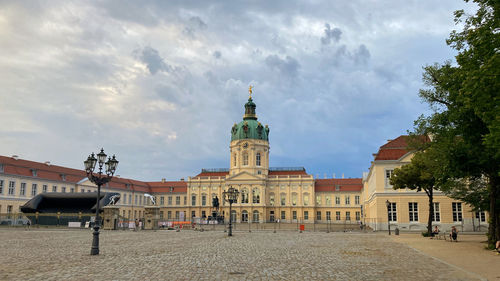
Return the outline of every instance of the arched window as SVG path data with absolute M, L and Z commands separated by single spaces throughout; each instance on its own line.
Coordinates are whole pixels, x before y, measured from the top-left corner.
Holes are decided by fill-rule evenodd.
M 254 188 L 252 191 L 252 198 L 253 196 L 252 201 L 254 203 L 260 203 L 260 190 L 258 188 Z
M 286 202 L 286 195 L 285 193 L 281 193 L 280 196 L 280 204 L 281 206 L 285 206 Z
M 248 222 L 248 212 L 245 210 L 243 210 L 241 216 L 241 221 L 244 222 Z
M 303 196 L 303 204 L 304 206 L 308 206 L 309 204 L 309 195 L 308 193 L 304 193 Z
M 196 206 L 196 195 L 192 195 L 192 206 Z
M 233 166 L 236 167 L 237 165 L 237 154 L 235 153 L 233 153 Z
M 245 152 L 243 155 L 243 165 L 246 166 L 248 165 L 248 153 Z
M 256 155 L 256 166 L 261 166 L 261 155 L 259 151 Z
M 292 193 L 292 206 L 296 206 L 297 204 L 298 197 L 297 193 Z
M 249 202 L 249 198 L 248 198 L 249 196 L 248 191 L 246 188 L 242 190 L 241 193 L 241 203 L 247 203 Z
M 252 221 L 255 222 L 259 222 L 259 212 L 256 210 L 254 210 L 253 213 L 253 217 Z
M 270 205 L 273 206 L 274 206 L 275 202 L 275 195 L 274 193 L 270 193 L 269 200 Z
M 237 214 L 235 210 L 232 210 L 231 213 L 230 218 L 232 222 L 235 222 L 236 220 Z

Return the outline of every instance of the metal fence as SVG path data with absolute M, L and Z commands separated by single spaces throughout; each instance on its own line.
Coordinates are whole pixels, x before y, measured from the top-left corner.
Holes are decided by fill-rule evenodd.
M 95 214 L 83 213 L 35 213 L 31 214 L 17 213 L 0 213 L 0 227 L 17 227 L 40 226 L 73 227 L 77 228 L 90 227 L 94 222 Z

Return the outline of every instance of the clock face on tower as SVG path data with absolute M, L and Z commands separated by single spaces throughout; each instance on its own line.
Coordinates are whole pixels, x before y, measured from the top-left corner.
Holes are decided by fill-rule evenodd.
M 243 148 L 247 148 L 248 147 L 248 143 L 245 142 L 243 145 Z

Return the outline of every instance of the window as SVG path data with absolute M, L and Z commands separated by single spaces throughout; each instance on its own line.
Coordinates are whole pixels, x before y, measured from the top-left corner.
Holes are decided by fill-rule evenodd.
M 292 205 L 292 206 L 296 206 L 297 204 L 297 193 L 292 193 L 292 199 L 291 197 Z
M 329 221 L 331 220 L 331 212 L 330 211 L 326 211 L 326 220 Z
M 81 189 L 81 193 L 84 193 L 86 191 L 83 189 Z
M 142 205 L 142 198 L 144 197 L 140 196 L 139 197 L 139 205 Z
M 331 200 L 330 196 L 326 196 L 325 199 L 326 206 L 331 206 Z
M 340 205 L 340 196 L 335 196 L 335 203 L 336 205 Z
M 181 197 L 180 196 L 176 196 L 176 205 L 180 205 L 181 199 Z
M 37 177 L 37 170 L 35 169 L 31 169 L 32 175 L 33 177 Z
M 398 221 L 397 220 L 396 209 L 396 203 L 394 203 L 390 202 L 388 208 L 388 220 L 394 222 Z
M 247 189 L 243 189 L 241 193 L 241 203 L 247 203 L 249 202 L 249 198 L 248 191 Z
M 61 189 L 64 194 L 66 191 L 66 187 L 62 187 Z
M 175 218 L 178 219 L 179 219 L 179 213 L 180 215 L 179 211 L 176 211 L 175 214 Z
M 294 211 L 292 213 L 292 218 L 293 220 L 297 220 L 297 213 L 298 212 Z
M 345 215 L 346 214 L 345 220 L 350 221 L 351 220 L 350 217 L 350 211 L 346 211 Z
M 206 194 L 202 194 L 201 200 L 203 201 L 201 202 L 202 206 L 206 206 L 206 202 L 207 196 Z
M 409 221 L 412 222 L 418 222 L 418 203 L 414 202 L 409 202 Z
M 161 196 L 160 199 L 160 205 L 164 205 L 164 196 Z
M 248 153 L 245 152 L 243 155 L 243 165 L 246 166 L 248 165 Z
M 342 220 L 341 219 L 340 211 L 336 211 L 336 220 L 338 221 Z
M 346 205 L 350 205 L 350 196 L 347 196 L 346 194 L 345 199 L 345 203 Z
M 135 195 L 134 200 L 134 204 L 137 205 L 138 203 L 138 197 L 139 196 Z
M 355 213 L 355 217 L 356 221 L 359 221 L 360 219 L 360 211 L 356 211 Z
M 128 204 L 131 204 L 132 196 L 132 194 L 130 194 L 128 200 Z M 129 216 L 130 218 L 130 215 Z
M 388 169 L 386 170 L 385 171 L 385 187 L 388 188 L 392 188 L 392 185 L 390 183 L 390 179 L 392 176 L 394 170 L 392 169 Z
M 237 156 L 235 152 L 233 155 L 233 166 L 236 167 L 237 165 Z
M 286 202 L 286 194 L 282 193 L 281 195 L 280 193 L 280 202 L 281 206 L 285 206 Z
M 270 221 L 273 222 L 275 221 L 275 216 L 274 211 L 271 210 L 270 213 Z
M 32 184 L 32 189 L 31 196 L 35 196 L 37 193 L 37 184 Z
M 282 220 L 286 219 L 286 212 L 285 211 L 281 211 L 281 219 L 284 219 Z
M 172 204 L 172 196 L 168 196 L 167 200 L 168 198 L 167 202 L 169 203 L 167 203 L 170 207 Z
M 73 193 L 74 193 L 74 188 L 70 188 L 70 192 Z
M 481 222 L 485 222 L 486 220 L 485 216 L 485 212 L 483 211 L 478 211 L 480 212 L 476 212 L 476 219 L 477 219 Z
M 259 222 L 259 212 L 256 210 L 254 210 L 253 213 L 253 217 L 252 221 L 255 222 Z
M 167 219 L 171 219 L 172 217 L 172 212 L 171 211 L 167 211 Z
M 308 206 L 309 204 L 309 193 L 308 195 L 307 193 L 303 195 L 303 204 L 304 206 Z
M 270 205 L 273 206 L 274 206 L 275 201 L 275 197 L 274 193 L 271 193 L 270 196 Z
M 321 211 L 317 211 L 316 216 L 316 220 L 321 220 Z
M 241 221 L 244 222 L 248 222 L 248 213 L 245 209 L 243 212 L 242 210 L 242 214 Z
M 126 204 L 127 200 L 127 194 L 123 194 L 123 200 L 121 201 L 122 203 L 121 202 L 122 205 Z M 83 192 L 84 192 L 83 188 L 82 191 Z M 125 217 L 125 213 L 123 216 Z
M 164 212 L 162 211 L 160 211 L 160 219 L 163 219 L 164 217 Z M 125 212 L 124 210 L 123 212 Z
M 7 211 L 8 215 L 7 218 L 9 219 L 11 218 L 10 215 L 11 214 L 13 210 L 13 206 L 12 205 L 8 205 L 7 207 Z
M 304 220 L 308 220 L 309 219 L 308 216 L 308 211 L 304 211 Z
M 4 172 L 4 169 L 3 164 L 0 164 L 0 172 Z
M 26 192 L 26 183 L 21 183 L 20 190 L 20 196 L 25 196 Z
M 196 217 L 196 212 L 194 211 L 191 212 L 191 217 Z
M 322 196 L 318 195 L 316 197 L 316 204 L 317 206 L 321 205 L 321 197 Z
M 460 202 L 453 202 L 452 205 L 453 221 L 456 222 L 461 222 L 462 220 L 462 206 Z
M 360 197 L 361 196 L 357 195 L 355 197 L 355 205 L 359 205 L 360 203 Z
M 261 155 L 262 154 L 258 153 L 256 155 L 256 166 L 261 166 Z
M 187 196 L 184 196 L 184 200 L 182 201 L 184 201 L 184 205 L 187 205 Z
M 57 192 L 57 186 L 52 186 L 52 192 Z
M 0 180 L 0 194 L 3 194 L 3 190 L 4 182 L 3 180 Z
M 9 181 L 9 184 L 8 195 L 14 195 L 15 191 L 15 182 L 13 181 Z
M 196 195 L 192 195 L 192 206 L 196 206 Z
M 252 197 L 253 201 L 251 202 L 256 203 L 260 203 L 260 192 L 258 188 L 254 188 L 252 192 Z

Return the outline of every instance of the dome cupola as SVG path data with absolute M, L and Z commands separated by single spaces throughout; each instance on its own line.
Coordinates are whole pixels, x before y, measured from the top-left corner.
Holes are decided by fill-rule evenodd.
M 252 92 L 252 87 L 250 86 L 249 90 L 250 96 L 247 103 L 245 105 L 245 112 L 243 117 L 243 121 L 237 124 L 234 124 L 231 130 L 231 141 L 242 139 L 255 139 L 268 141 L 269 129 L 268 125 L 263 126 L 260 122 L 257 121 L 256 109 L 256 105 L 253 101 L 251 96 Z

